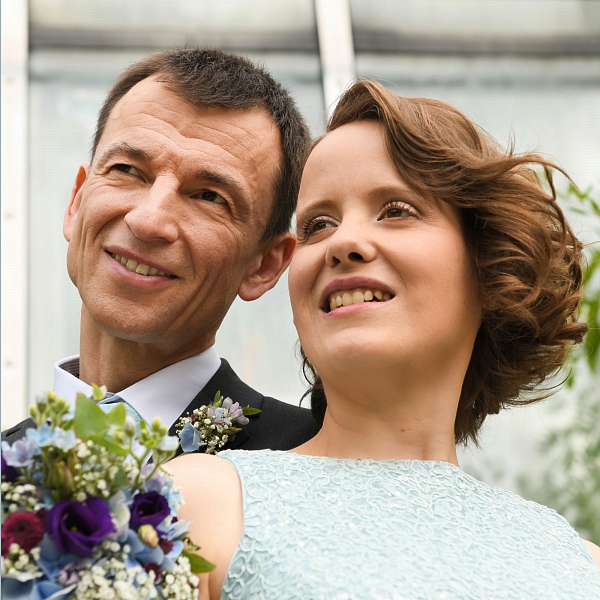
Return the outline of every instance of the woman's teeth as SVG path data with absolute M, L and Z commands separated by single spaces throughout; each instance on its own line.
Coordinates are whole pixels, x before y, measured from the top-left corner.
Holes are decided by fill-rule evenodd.
M 172 277 L 164 272 L 157 269 L 136 261 L 132 259 L 127 259 L 127 258 L 114 253 L 110 253 L 111 257 L 118 261 L 129 270 L 145 276 L 161 276 Z
M 390 300 L 392 296 L 389 292 L 384 292 L 381 290 L 359 289 L 355 290 L 349 290 L 342 292 L 337 292 L 331 295 L 329 299 L 330 312 L 340 307 L 366 302 L 377 301 L 385 301 Z

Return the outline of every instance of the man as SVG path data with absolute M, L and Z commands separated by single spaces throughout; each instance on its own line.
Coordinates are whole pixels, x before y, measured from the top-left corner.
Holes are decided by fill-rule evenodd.
M 90 161 L 79 168 L 64 221 L 64 235 L 68 242 L 67 270 L 82 299 L 80 355 L 59 362 L 55 368 L 55 392 L 73 403 L 78 391 L 90 395 L 92 382 L 105 386 L 148 423 L 158 415 L 173 435 L 179 417 L 212 400 L 217 391 L 236 402 L 262 409 L 227 447 L 289 449 L 310 439 L 318 429 L 309 412 L 266 397 L 246 386 L 214 349 L 215 334 L 236 295 L 248 301 L 257 299 L 274 286 L 290 262 L 295 240 L 288 229 L 295 206 L 302 164 L 309 141 L 309 133 L 290 96 L 268 74 L 241 57 L 213 49 L 188 49 L 162 52 L 131 66 L 113 86 L 100 112 Z M 34 424 L 30 419 L 3 433 L 2 438 L 12 443 Z

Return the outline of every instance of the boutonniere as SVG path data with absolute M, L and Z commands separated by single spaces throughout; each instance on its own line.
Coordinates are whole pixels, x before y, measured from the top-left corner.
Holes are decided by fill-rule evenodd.
M 180 418 L 175 427 L 180 439 L 181 447 L 184 453 L 195 452 L 205 448 L 204 452 L 208 454 L 216 454 L 227 442 L 231 440 L 242 430 L 238 425 L 246 425 L 249 421 L 248 416 L 258 414 L 261 410 L 247 406 L 242 408 L 237 402 L 233 402 L 230 398 L 223 398 L 219 390 L 215 395 L 213 403 L 204 405 Z

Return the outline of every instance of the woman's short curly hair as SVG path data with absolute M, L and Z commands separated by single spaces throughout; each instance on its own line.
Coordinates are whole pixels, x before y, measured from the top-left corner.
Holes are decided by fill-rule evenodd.
M 342 96 L 327 127 L 328 132 L 352 122 L 374 120 L 382 124 L 390 156 L 405 183 L 419 194 L 440 199 L 460 209 L 464 235 L 477 276 L 482 313 L 482 321 L 463 384 L 455 422 L 456 443 L 477 442 L 478 433 L 487 415 L 498 413 L 501 408 L 531 403 L 547 397 L 551 390 L 539 386 L 563 365 L 572 344 L 581 342 L 588 326 L 577 320 L 577 311 L 582 295 L 582 245 L 575 236 L 558 205 L 551 170 L 562 171 L 558 166 L 536 154 L 515 154 L 512 149 L 505 151 L 488 135 L 450 104 L 431 99 L 400 97 L 373 81 L 358 81 Z M 302 351 L 305 373 L 311 384 L 311 407 L 316 420 L 322 424 L 326 408 L 326 396 L 318 375 Z M 542 177 L 549 183 L 549 193 L 542 186 Z

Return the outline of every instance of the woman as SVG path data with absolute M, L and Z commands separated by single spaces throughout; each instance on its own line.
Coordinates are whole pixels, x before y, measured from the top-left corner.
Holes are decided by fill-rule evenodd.
M 536 156 L 508 155 L 457 110 L 436 100 L 398 98 L 378 84 L 366 81 L 355 84 L 340 100 L 325 136 L 314 146 L 303 175 L 297 212 L 298 244 L 289 274 L 290 298 L 307 368 L 314 376 L 311 408 L 323 427 L 314 439 L 290 452 L 226 452 L 217 457 L 191 454 L 172 463 L 188 502 L 181 516 L 195 520 L 191 533 L 217 568 L 201 583 L 204 598 L 448 598 L 557 598 L 566 600 L 600 598 L 600 548 L 583 543 L 566 522 L 553 511 L 472 479 L 458 468 L 456 444 L 475 440 L 488 413 L 541 398 L 533 390 L 563 364 L 570 345 L 580 342 L 587 328 L 575 316 L 581 296 L 581 248 L 552 196 L 543 191 L 530 165 L 542 166 L 551 182 L 551 164 Z

